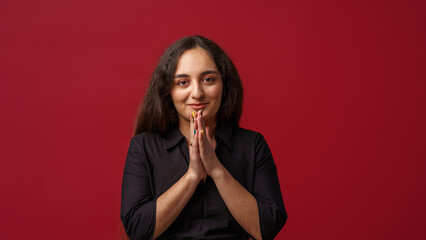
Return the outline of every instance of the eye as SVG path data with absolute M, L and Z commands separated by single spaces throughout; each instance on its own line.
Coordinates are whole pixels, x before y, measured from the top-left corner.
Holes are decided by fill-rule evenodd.
M 212 83 L 216 80 L 212 77 L 205 77 L 203 80 L 203 82 L 210 83 Z
M 181 86 L 185 86 L 188 85 L 188 81 L 184 80 L 179 80 L 177 83 L 177 85 Z

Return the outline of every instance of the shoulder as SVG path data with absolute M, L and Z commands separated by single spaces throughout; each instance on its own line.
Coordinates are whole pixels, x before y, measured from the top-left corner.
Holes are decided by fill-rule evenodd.
M 132 145 L 135 147 L 141 148 L 145 148 L 146 146 L 157 145 L 164 145 L 164 137 L 159 134 L 150 132 L 143 132 L 132 137 L 130 143 Z
M 139 134 L 138 134 L 132 137 L 131 139 L 131 143 L 143 143 L 147 141 L 151 141 L 159 138 L 160 136 L 160 135 L 153 133 L 148 132 L 144 132 Z
M 150 132 L 144 132 L 139 134 L 138 134 L 132 137 L 131 140 L 132 141 L 142 142 L 148 140 L 157 139 L 162 137 L 159 134 Z
M 256 152 L 265 149 L 269 149 L 268 145 L 264 137 L 260 132 L 240 127 L 234 127 L 232 133 L 232 145 L 238 147 L 236 148 L 250 149 L 255 151 Z
M 235 127 L 234 130 L 234 137 L 239 140 L 250 141 L 255 141 L 253 142 L 258 143 L 261 141 L 265 141 L 265 140 L 262 134 L 259 132 L 253 130 L 247 129 L 240 127 Z
M 245 129 L 240 127 L 236 127 L 233 132 L 234 132 L 233 136 L 235 149 L 240 153 L 247 154 L 250 158 L 254 159 L 255 165 L 257 169 L 267 165 L 272 164 L 273 166 L 273 160 L 271 150 L 268 145 L 263 135 L 259 132 L 253 130 Z
M 144 132 L 140 134 L 136 135 L 132 138 L 131 143 L 136 144 L 140 146 L 144 146 L 144 148 L 157 149 L 168 149 L 178 144 L 184 137 L 180 132 L 178 128 L 174 129 L 173 129 L 166 133 L 166 135 L 162 135 L 158 133 L 150 132 Z

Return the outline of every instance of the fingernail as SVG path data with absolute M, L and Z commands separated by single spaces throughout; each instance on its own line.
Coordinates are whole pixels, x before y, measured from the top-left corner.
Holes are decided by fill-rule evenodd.
M 196 130 L 194 128 L 194 135 L 196 135 Z
M 203 111 L 203 109 L 202 108 L 200 113 L 202 117 Z
M 201 130 L 201 135 L 203 135 L 204 130 L 205 129 Z

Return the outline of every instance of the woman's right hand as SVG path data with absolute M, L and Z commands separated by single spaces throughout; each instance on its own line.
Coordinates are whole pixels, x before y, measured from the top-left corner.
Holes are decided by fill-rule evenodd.
M 198 127 L 197 125 L 197 121 L 195 121 L 195 117 L 200 113 L 196 112 L 193 112 L 190 117 L 190 131 L 191 141 L 189 147 L 189 155 L 190 159 L 189 164 L 188 173 L 193 176 L 196 177 L 197 181 L 204 180 L 206 177 L 206 173 L 200 157 L 199 146 L 197 135 L 195 131 Z

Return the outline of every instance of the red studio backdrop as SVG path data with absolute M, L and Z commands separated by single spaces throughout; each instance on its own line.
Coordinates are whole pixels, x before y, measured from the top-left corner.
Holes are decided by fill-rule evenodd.
M 426 1 L 405 0 L 393 1 L 364 0 L 360 1 L 317 1 L 301 0 L 279 1 L 53 1 L 3 0 L 0 4 L 0 194 L 0 239 L 121 239 L 122 230 L 119 217 L 122 172 L 137 109 L 145 91 L 151 74 L 164 49 L 175 40 L 188 35 L 201 34 L 214 40 L 226 50 L 239 70 L 245 89 L 244 110 L 241 126 L 261 132 L 270 146 L 277 166 L 283 195 L 289 218 L 278 239 L 426 239 L 426 193 L 425 189 L 426 145 L 426 46 Z

